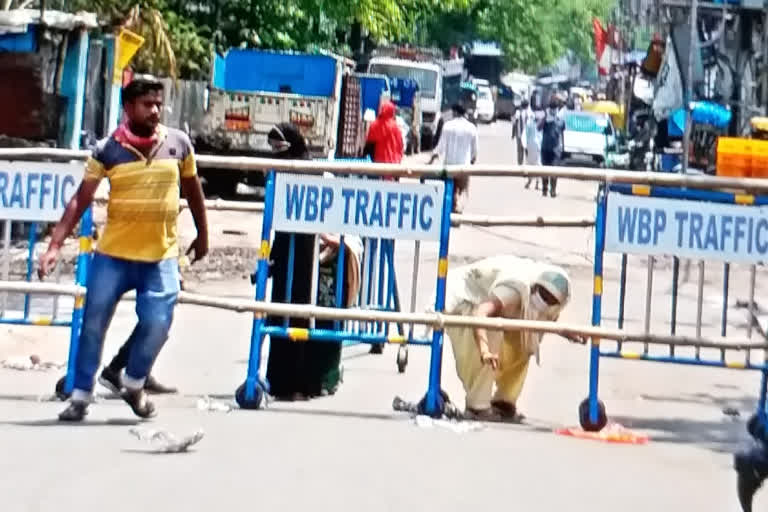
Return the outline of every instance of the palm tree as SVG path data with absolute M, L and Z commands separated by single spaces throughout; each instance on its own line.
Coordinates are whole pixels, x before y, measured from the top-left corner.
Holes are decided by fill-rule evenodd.
M 145 46 L 141 49 L 136 57 L 136 67 L 154 73 L 164 70 L 173 78 L 177 78 L 177 60 L 167 24 L 156 0 L 140 0 L 134 2 L 127 12 L 120 26 L 137 33 L 145 39 Z M 111 3 L 113 0 L 102 0 Z M 117 6 L 121 3 L 117 0 Z
M 84 11 L 95 12 L 104 23 L 113 29 L 125 28 L 142 36 L 146 42 L 135 58 L 134 63 L 138 71 L 160 74 L 168 74 L 175 79 L 177 75 L 177 59 L 168 25 L 163 14 L 164 0 L 0 0 L 0 6 L 5 10 L 20 8 L 62 9 L 71 12 Z

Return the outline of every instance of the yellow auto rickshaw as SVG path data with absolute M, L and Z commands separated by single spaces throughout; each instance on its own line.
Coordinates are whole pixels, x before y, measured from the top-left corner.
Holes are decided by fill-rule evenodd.
M 619 129 L 623 130 L 625 126 L 625 115 L 623 107 L 612 101 L 602 100 L 601 101 L 589 102 L 583 104 L 582 109 L 585 111 L 606 114 L 610 116 L 615 127 Z

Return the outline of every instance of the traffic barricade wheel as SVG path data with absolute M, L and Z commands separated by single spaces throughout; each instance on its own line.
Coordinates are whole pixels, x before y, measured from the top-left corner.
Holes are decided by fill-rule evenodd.
M 766 427 L 764 423 L 760 418 L 758 414 L 753 414 L 750 418 L 747 423 L 747 432 L 756 440 L 763 442 L 768 442 L 768 437 L 766 434 Z
M 602 401 L 598 400 L 598 416 L 596 424 L 591 422 L 589 416 L 589 399 L 587 398 L 580 403 L 579 410 L 579 418 L 580 424 L 583 430 L 589 432 L 598 432 L 604 428 L 607 424 L 607 417 L 605 407 Z
M 408 364 L 408 350 L 406 346 L 402 346 L 398 348 L 397 359 L 397 367 L 399 373 L 405 373 L 406 368 Z
M 66 376 L 62 376 L 56 383 L 55 388 L 55 395 L 59 400 L 64 401 L 68 400 L 71 394 L 65 392 L 65 388 Z
M 260 383 L 256 383 L 254 396 L 252 400 L 246 400 L 246 384 L 244 383 L 237 388 L 235 395 L 236 401 L 240 408 L 245 409 L 253 409 L 251 410 L 259 409 L 263 399 L 264 392 Z

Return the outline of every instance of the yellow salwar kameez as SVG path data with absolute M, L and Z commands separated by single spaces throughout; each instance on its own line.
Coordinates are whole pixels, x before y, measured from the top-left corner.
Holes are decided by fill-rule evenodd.
M 447 287 L 446 310 L 448 314 L 471 316 L 479 305 L 495 298 L 503 305 L 501 317 L 512 319 L 545 320 L 555 321 L 570 298 L 570 281 L 565 271 L 558 267 L 512 256 L 500 256 L 482 260 L 449 272 Z M 523 389 L 531 355 L 537 356 L 542 334 L 522 331 L 488 331 L 489 351 L 499 355 L 499 366 L 496 370 L 482 363 L 480 353 L 475 341 L 473 329 L 450 327 L 444 331 L 451 341 L 458 375 L 465 389 L 467 409 L 479 411 L 491 409 L 492 401 L 515 405 Z M 531 306 L 531 291 L 537 283 L 559 299 L 559 304 L 541 311 Z

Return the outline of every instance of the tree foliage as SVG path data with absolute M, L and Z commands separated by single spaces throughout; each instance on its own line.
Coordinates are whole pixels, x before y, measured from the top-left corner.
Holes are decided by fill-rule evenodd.
M 174 78 L 179 77 L 198 78 L 207 73 L 210 56 L 210 42 L 191 20 L 177 14 L 170 9 L 170 5 L 164 0 L 71 0 L 66 6 L 68 10 L 75 12 L 80 10 L 95 11 L 107 27 L 116 29 L 122 27 L 141 35 L 146 41 L 134 57 L 133 64 L 136 71 L 162 75 L 169 75 Z
M 594 40 L 592 24 L 593 19 L 597 17 L 605 23 L 616 1 L 598 0 L 552 0 L 555 6 L 543 20 L 554 29 L 553 36 L 559 45 L 561 54 L 566 50 L 570 50 L 576 58 L 580 59 L 584 62 L 593 61 L 595 57 L 594 48 Z
M 477 39 L 497 41 L 503 47 L 507 68 L 534 71 L 550 64 L 568 50 L 583 61 L 593 58 L 592 19 L 596 16 L 604 18 L 616 0 L 69 0 L 61 3 L 68 10 L 93 10 L 114 26 L 123 26 L 141 34 L 147 41 L 134 60 L 136 70 L 189 78 L 201 78 L 208 73 L 211 50 L 222 52 L 231 47 L 304 50 L 310 47 L 321 46 L 343 54 L 351 54 L 352 33 L 356 31 L 377 42 L 403 42 L 447 48 Z
M 427 34 L 421 40 L 433 41 L 443 49 L 459 42 L 467 42 L 476 39 L 497 41 L 503 47 L 507 68 L 534 72 L 552 63 L 556 59 L 569 51 L 576 57 L 585 61 L 594 58 L 592 23 L 594 16 L 605 20 L 616 0 L 472 0 L 466 8 L 446 10 L 433 17 L 426 29 Z

